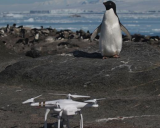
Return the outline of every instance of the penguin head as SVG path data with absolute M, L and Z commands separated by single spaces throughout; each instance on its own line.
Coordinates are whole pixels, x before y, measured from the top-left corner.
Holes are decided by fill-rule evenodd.
M 116 4 L 115 3 L 111 1 L 108 1 L 103 3 L 106 8 L 106 10 L 110 10 L 112 8 L 116 13 Z
M 16 27 L 16 24 L 14 22 L 13 27 Z

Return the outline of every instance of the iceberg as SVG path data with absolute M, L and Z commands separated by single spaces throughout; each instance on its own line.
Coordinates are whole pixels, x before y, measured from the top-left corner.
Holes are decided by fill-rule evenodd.
M 27 19 L 29 20 L 23 20 L 26 22 L 34 22 L 34 19 L 32 18 Z
M 14 14 L 10 13 L 8 14 L 4 14 L 3 17 L 8 17 L 19 18 L 23 18 L 23 15 L 18 14 Z

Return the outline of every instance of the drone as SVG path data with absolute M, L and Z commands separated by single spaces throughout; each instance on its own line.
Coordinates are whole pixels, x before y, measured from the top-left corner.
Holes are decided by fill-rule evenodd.
M 63 95 L 67 96 L 67 99 L 62 99 L 49 101 L 39 102 L 35 102 L 34 100 L 42 96 L 43 95 L 40 95 L 22 102 L 22 104 L 25 104 L 30 103 L 30 106 L 37 107 L 42 107 L 46 108 L 44 123 L 44 128 L 47 128 L 47 117 L 50 111 L 53 110 L 53 113 L 57 115 L 56 117 L 58 118 L 58 128 L 60 128 L 62 125 L 63 123 L 63 128 L 68 127 L 66 128 L 70 128 L 69 123 L 69 119 L 70 119 L 74 116 L 78 114 L 80 115 L 80 128 L 83 128 L 83 116 L 81 112 L 81 109 L 87 107 L 91 107 L 96 108 L 100 106 L 97 103 L 97 101 L 106 99 L 105 98 L 95 99 L 87 100 L 83 102 L 75 101 L 70 98 L 90 98 L 90 96 L 77 95 L 67 94 L 53 94 L 56 95 Z

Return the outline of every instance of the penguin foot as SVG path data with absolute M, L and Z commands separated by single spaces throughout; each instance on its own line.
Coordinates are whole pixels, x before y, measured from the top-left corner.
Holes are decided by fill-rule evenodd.
M 103 56 L 103 59 L 107 59 L 109 57 Z
M 118 55 L 114 55 L 113 58 L 120 58 L 120 56 Z

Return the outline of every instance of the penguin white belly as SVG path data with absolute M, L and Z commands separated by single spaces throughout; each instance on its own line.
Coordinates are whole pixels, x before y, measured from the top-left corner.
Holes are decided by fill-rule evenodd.
M 99 42 L 100 46 L 100 51 L 103 57 L 104 56 L 110 56 L 119 55 L 120 52 L 122 48 L 122 36 L 119 22 L 118 18 L 114 13 L 113 9 L 109 9 L 111 10 L 105 12 L 102 23 L 101 27 L 100 44 Z
M 36 40 L 40 39 L 39 38 L 39 34 L 36 34 L 35 37 Z

